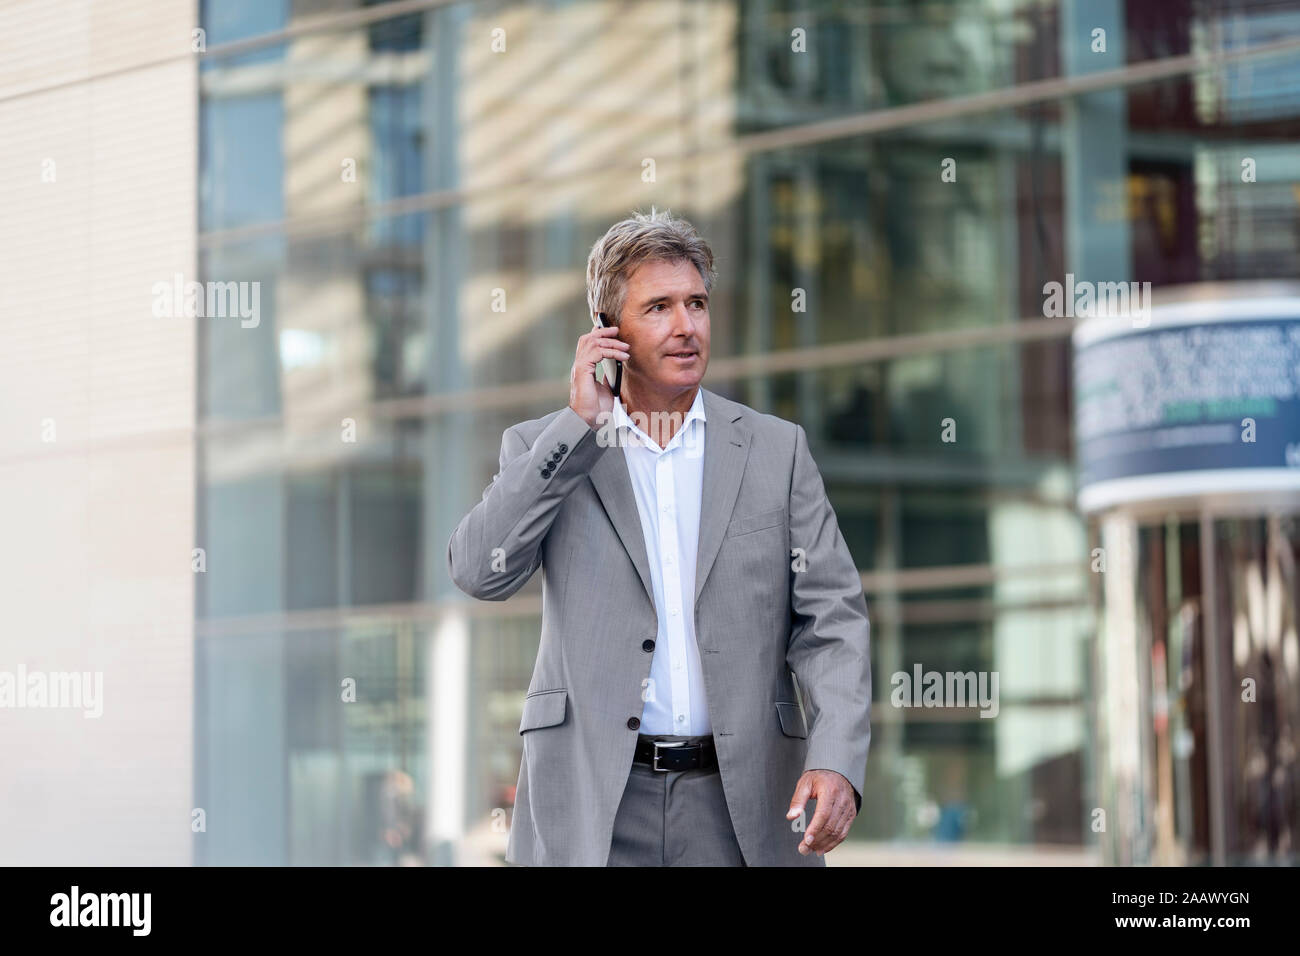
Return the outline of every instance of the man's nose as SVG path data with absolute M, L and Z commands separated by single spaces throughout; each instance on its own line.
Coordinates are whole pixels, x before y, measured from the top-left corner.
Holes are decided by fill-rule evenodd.
M 695 328 L 693 319 L 685 303 L 683 303 L 674 308 L 673 334 L 681 336 L 689 336 L 693 333 Z

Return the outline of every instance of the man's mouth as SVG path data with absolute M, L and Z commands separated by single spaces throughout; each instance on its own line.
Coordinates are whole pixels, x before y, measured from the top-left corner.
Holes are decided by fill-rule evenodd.
M 689 350 L 685 351 L 680 351 L 667 354 L 671 357 L 681 359 L 687 359 L 692 358 L 697 355 L 697 352 L 693 350 Z

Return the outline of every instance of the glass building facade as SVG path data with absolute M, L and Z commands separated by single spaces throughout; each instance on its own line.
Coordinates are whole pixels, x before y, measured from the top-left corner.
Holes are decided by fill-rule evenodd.
M 1129 526 L 1145 627 L 1121 642 L 1103 621 L 1119 611 L 1088 561 L 1106 526 L 1076 508 L 1070 319 L 1045 315 L 1042 287 L 1067 275 L 1155 285 L 1300 278 L 1300 3 L 1154 2 L 599 2 L 498 3 L 206 0 L 201 5 L 198 233 L 201 279 L 260 283 L 260 322 L 199 325 L 197 535 L 208 556 L 196 596 L 194 801 L 209 813 L 196 864 L 499 863 L 520 762 L 519 718 L 540 630 L 539 581 L 501 605 L 465 599 L 446 574 L 446 541 L 496 471 L 502 430 L 565 405 L 575 339 L 589 327 L 583 270 L 590 245 L 615 221 L 653 205 L 692 220 L 718 254 L 708 388 L 804 426 L 863 581 L 873 625 L 874 727 L 862 811 L 839 857 L 847 863 L 963 851 L 973 858 L 1129 862 L 1293 861 L 1300 810 L 1295 692 L 1297 516 L 1157 514 Z M 1204 534 L 1212 536 L 1225 621 L 1263 585 L 1292 615 L 1269 659 L 1279 679 L 1215 777 L 1202 764 L 1205 695 L 1183 641 L 1197 626 Z M 1000 712 L 890 707 L 890 676 L 923 669 L 1000 674 Z M 1133 666 L 1143 693 L 1120 701 L 1098 692 L 1105 668 Z M 1123 761 L 1113 755 L 1117 723 L 1138 740 Z M 1237 779 L 1229 805 L 1205 794 Z

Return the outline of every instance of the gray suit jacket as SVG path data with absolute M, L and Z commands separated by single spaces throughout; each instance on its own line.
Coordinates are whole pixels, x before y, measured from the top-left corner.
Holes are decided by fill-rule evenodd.
M 824 858 L 796 852 L 801 835 L 785 817 L 798 779 L 805 769 L 834 769 L 851 782 L 860 809 L 870 732 L 869 620 L 859 574 L 844 541 L 802 427 L 706 391 L 703 488 L 695 592 L 696 632 L 724 792 L 738 842 L 748 865 L 825 865 Z M 628 778 L 652 657 L 642 643 L 657 636 L 657 618 L 639 514 L 622 447 L 602 445 L 598 432 L 568 408 L 516 425 L 503 434 L 498 473 L 449 540 L 450 576 L 461 590 L 479 599 L 503 601 L 543 569 L 541 641 L 520 724 L 523 752 L 506 860 L 529 865 L 606 865 L 614 820 Z M 808 801 L 804 823 L 811 823 L 816 801 Z

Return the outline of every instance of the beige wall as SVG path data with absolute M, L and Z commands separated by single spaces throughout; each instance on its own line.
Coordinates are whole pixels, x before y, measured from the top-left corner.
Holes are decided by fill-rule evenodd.
M 94 720 L 73 709 L 0 708 L 0 864 L 188 864 L 191 858 L 193 623 L 195 323 L 203 320 L 153 317 L 151 286 L 178 273 L 196 279 L 196 62 L 188 51 L 197 16 L 195 3 L 125 0 L 107 4 L 41 0 L 0 6 L 0 493 L 0 670 L 103 672 L 103 715 Z M 54 182 L 41 180 L 53 160 Z

